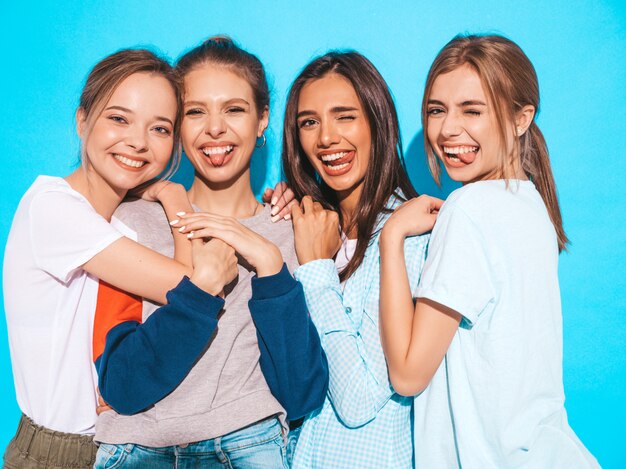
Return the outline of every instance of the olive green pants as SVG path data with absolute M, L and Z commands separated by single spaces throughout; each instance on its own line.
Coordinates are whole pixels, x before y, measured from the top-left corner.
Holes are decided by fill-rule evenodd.
M 91 469 L 94 463 L 97 447 L 90 436 L 53 431 L 35 424 L 26 416 L 22 414 L 16 434 L 7 447 L 4 456 L 3 468 L 12 469 L 59 469 L 63 468 L 82 469 Z

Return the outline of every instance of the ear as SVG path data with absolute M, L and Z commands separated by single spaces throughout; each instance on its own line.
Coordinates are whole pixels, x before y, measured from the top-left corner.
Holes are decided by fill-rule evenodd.
M 521 137 L 526 132 L 533 121 L 536 110 L 534 106 L 530 105 L 526 105 L 516 114 L 515 123 L 516 128 L 515 132 L 518 137 Z
M 82 139 L 83 139 L 85 130 L 86 130 L 86 115 L 83 109 L 84 108 L 79 107 L 76 112 L 76 128 L 78 136 Z
M 269 123 L 269 108 L 266 106 L 263 110 L 260 115 L 259 124 L 257 133 L 257 137 L 261 137 L 267 128 Z

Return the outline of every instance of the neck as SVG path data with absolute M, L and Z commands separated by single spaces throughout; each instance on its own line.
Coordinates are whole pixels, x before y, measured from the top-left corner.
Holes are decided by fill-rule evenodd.
M 202 177 L 196 172 L 192 185 L 188 193 L 189 199 L 191 203 L 199 207 L 201 211 L 219 215 L 237 218 L 247 218 L 252 216 L 256 213 L 260 206 L 254 195 L 251 187 L 249 169 L 233 182 L 221 183 L 214 183 Z
M 353 239 L 357 237 L 357 228 L 356 224 L 353 224 L 354 219 L 357 209 L 362 188 L 362 183 L 356 187 L 346 191 L 337 192 L 337 196 L 339 201 L 339 206 L 342 216 L 342 229 L 349 239 Z
M 108 221 L 110 221 L 113 213 L 122 201 L 126 195 L 128 191 L 114 188 L 96 173 L 91 166 L 83 167 L 82 165 L 65 179 L 71 187 L 85 197 L 96 211 Z

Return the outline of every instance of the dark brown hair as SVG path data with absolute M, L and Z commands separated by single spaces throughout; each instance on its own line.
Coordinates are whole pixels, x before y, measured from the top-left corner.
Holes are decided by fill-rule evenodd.
M 529 179 L 534 183 L 544 202 L 557 235 L 559 250 L 563 250 L 569 241 L 564 231 L 554 178 L 552 172 L 546 142 L 535 120 L 539 109 L 539 87 L 535 70 L 531 62 L 518 45 L 506 38 L 496 35 L 477 36 L 473 35 L 464 36 L 460 35 L 454 38 L 440 51 L 431 67 L 427 78 L 422 106 L 422 123 L 425 130 L 428 124 L 428 101 L 434 82 L 438 76 L 452 71 L 464 65 L 470 66 L 478 75 L 485 90 L 489 104 L 492 108 L 496 119 L 501 147 L 498 177 L 508 179 L 512 177 L 509 168 L 521 167 Z M 515 119 L 518 112 L 526 105 L 531 105 L 536 109 L 530 128 L 519 137 L 515 131 Z M 427 139 L 425 139 L 426 151 L 430 168 L 434 178 L 438 183 L 441 170 L 440 163 Z M 506 154 L 506 148 L 513 148 L 512 154 Z
M 165 78 L 171 85 L 176 97 L 177 107 L 176 119 L 174 125 L 174 151 L 168 167 L 163 177 L 170 177 L 176 170 L 180 161 L 179 140 L 179 130 L 182 112 L 182 102 L 180 90 L 174 69 L 165 59 L 159 57 L 151 51 L 144 49 L 124 49 L 110 55 L 96 64 L 89 74 L 80 97 L 79 108 L 83 113 L 85 127 L 84 140 L 89 135 L 96 120 L 119 85 L 127 78 L 136 73 L 150 73 L 159 75 Z M 81 160 L 85 163 L 84 147 L 81 151 Z
M 248 82 L 252 89 L 258 116 L 265 110 L 269 108 L 270 100 L 269 88 L 264 68 L 259 59 L 254 55 L 242 49 L 230 38 L 226 36 L 213 36 L 205 41 L 200 45 L 188 51 L 177 60 L 176 70 L 181 83 L 186 74 L 197 67 L 206 64 L 213 64 L 225 67 Z
M 383 78 L 371 62 L 361 54 L 353 51 L 333 51 L 315 59 L 305 67 L 293 83 L 288 96 L 284 122 L 282 160 L 288 183 L 298 198 L 309 195 L 326 207 L 339 212 L 342 227 L 346 232 L 355 226 L 358 238 L 355 253 L 340 275 L 342 281 L 350 277 L 361 264 L 373 236 L 379 214 L 385 211 L 386 203 L 393 193 L 402 198 L 418 196 L 405 171 L 397 114 L 391 93 Z M 316 173 L 300 144 L 297 117 L 300 91 L 306 83 L 332 73 L 341 75 L 351 83 L 362 105 L 371 129 L 371 153 L 356 213 L 349 219 L 350 226 L 344 226 L 336 194 Z

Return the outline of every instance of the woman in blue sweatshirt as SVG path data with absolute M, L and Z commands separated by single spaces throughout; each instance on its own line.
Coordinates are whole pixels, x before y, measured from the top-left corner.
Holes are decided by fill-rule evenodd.
M 167 305 L 160 308 L 101 284 L 96 333 L 107 341 L 102 353 L 94 351 L 102 396 L 115 410 L 100 414 L 95 439 L 101 443 L 95 467 L 151 467 L 189 464 L 220 467 L 227 462 L 235 467 L 280 467 L 286 464 L 286 419 L 296 420 L 321 406 L 327 390 L 328 372 L 318 335 L 309 317 L 301 285 L 290 274 L 297 266 L 291 223 L 284 220 L 272 223 L 271 207 L 258 204 L 250 186 L 250 160 L 255 148 L 264 147 L 269 108 L 269 93 L 263 67 L 256 57 L 240 49 L 229 38 L 215 37 L 182 56 L 176 67 L 184 88 L 183 121 L 180 132 L 185 152 L 194 166 L 196 174 L 188 196 L 197 213 L 180 214 L 170 225 L 190 238 L 219 240 L 233 248 L 238 254 L 238 277 L 230 283 L 218 279 L 203 292 L 189 283 L 170 292 Z M 171 249 L 170 227 L 160 205 L 140 200 L 123 205 L 116 215 L 137 234 L 138 241 L 168 255 Z

